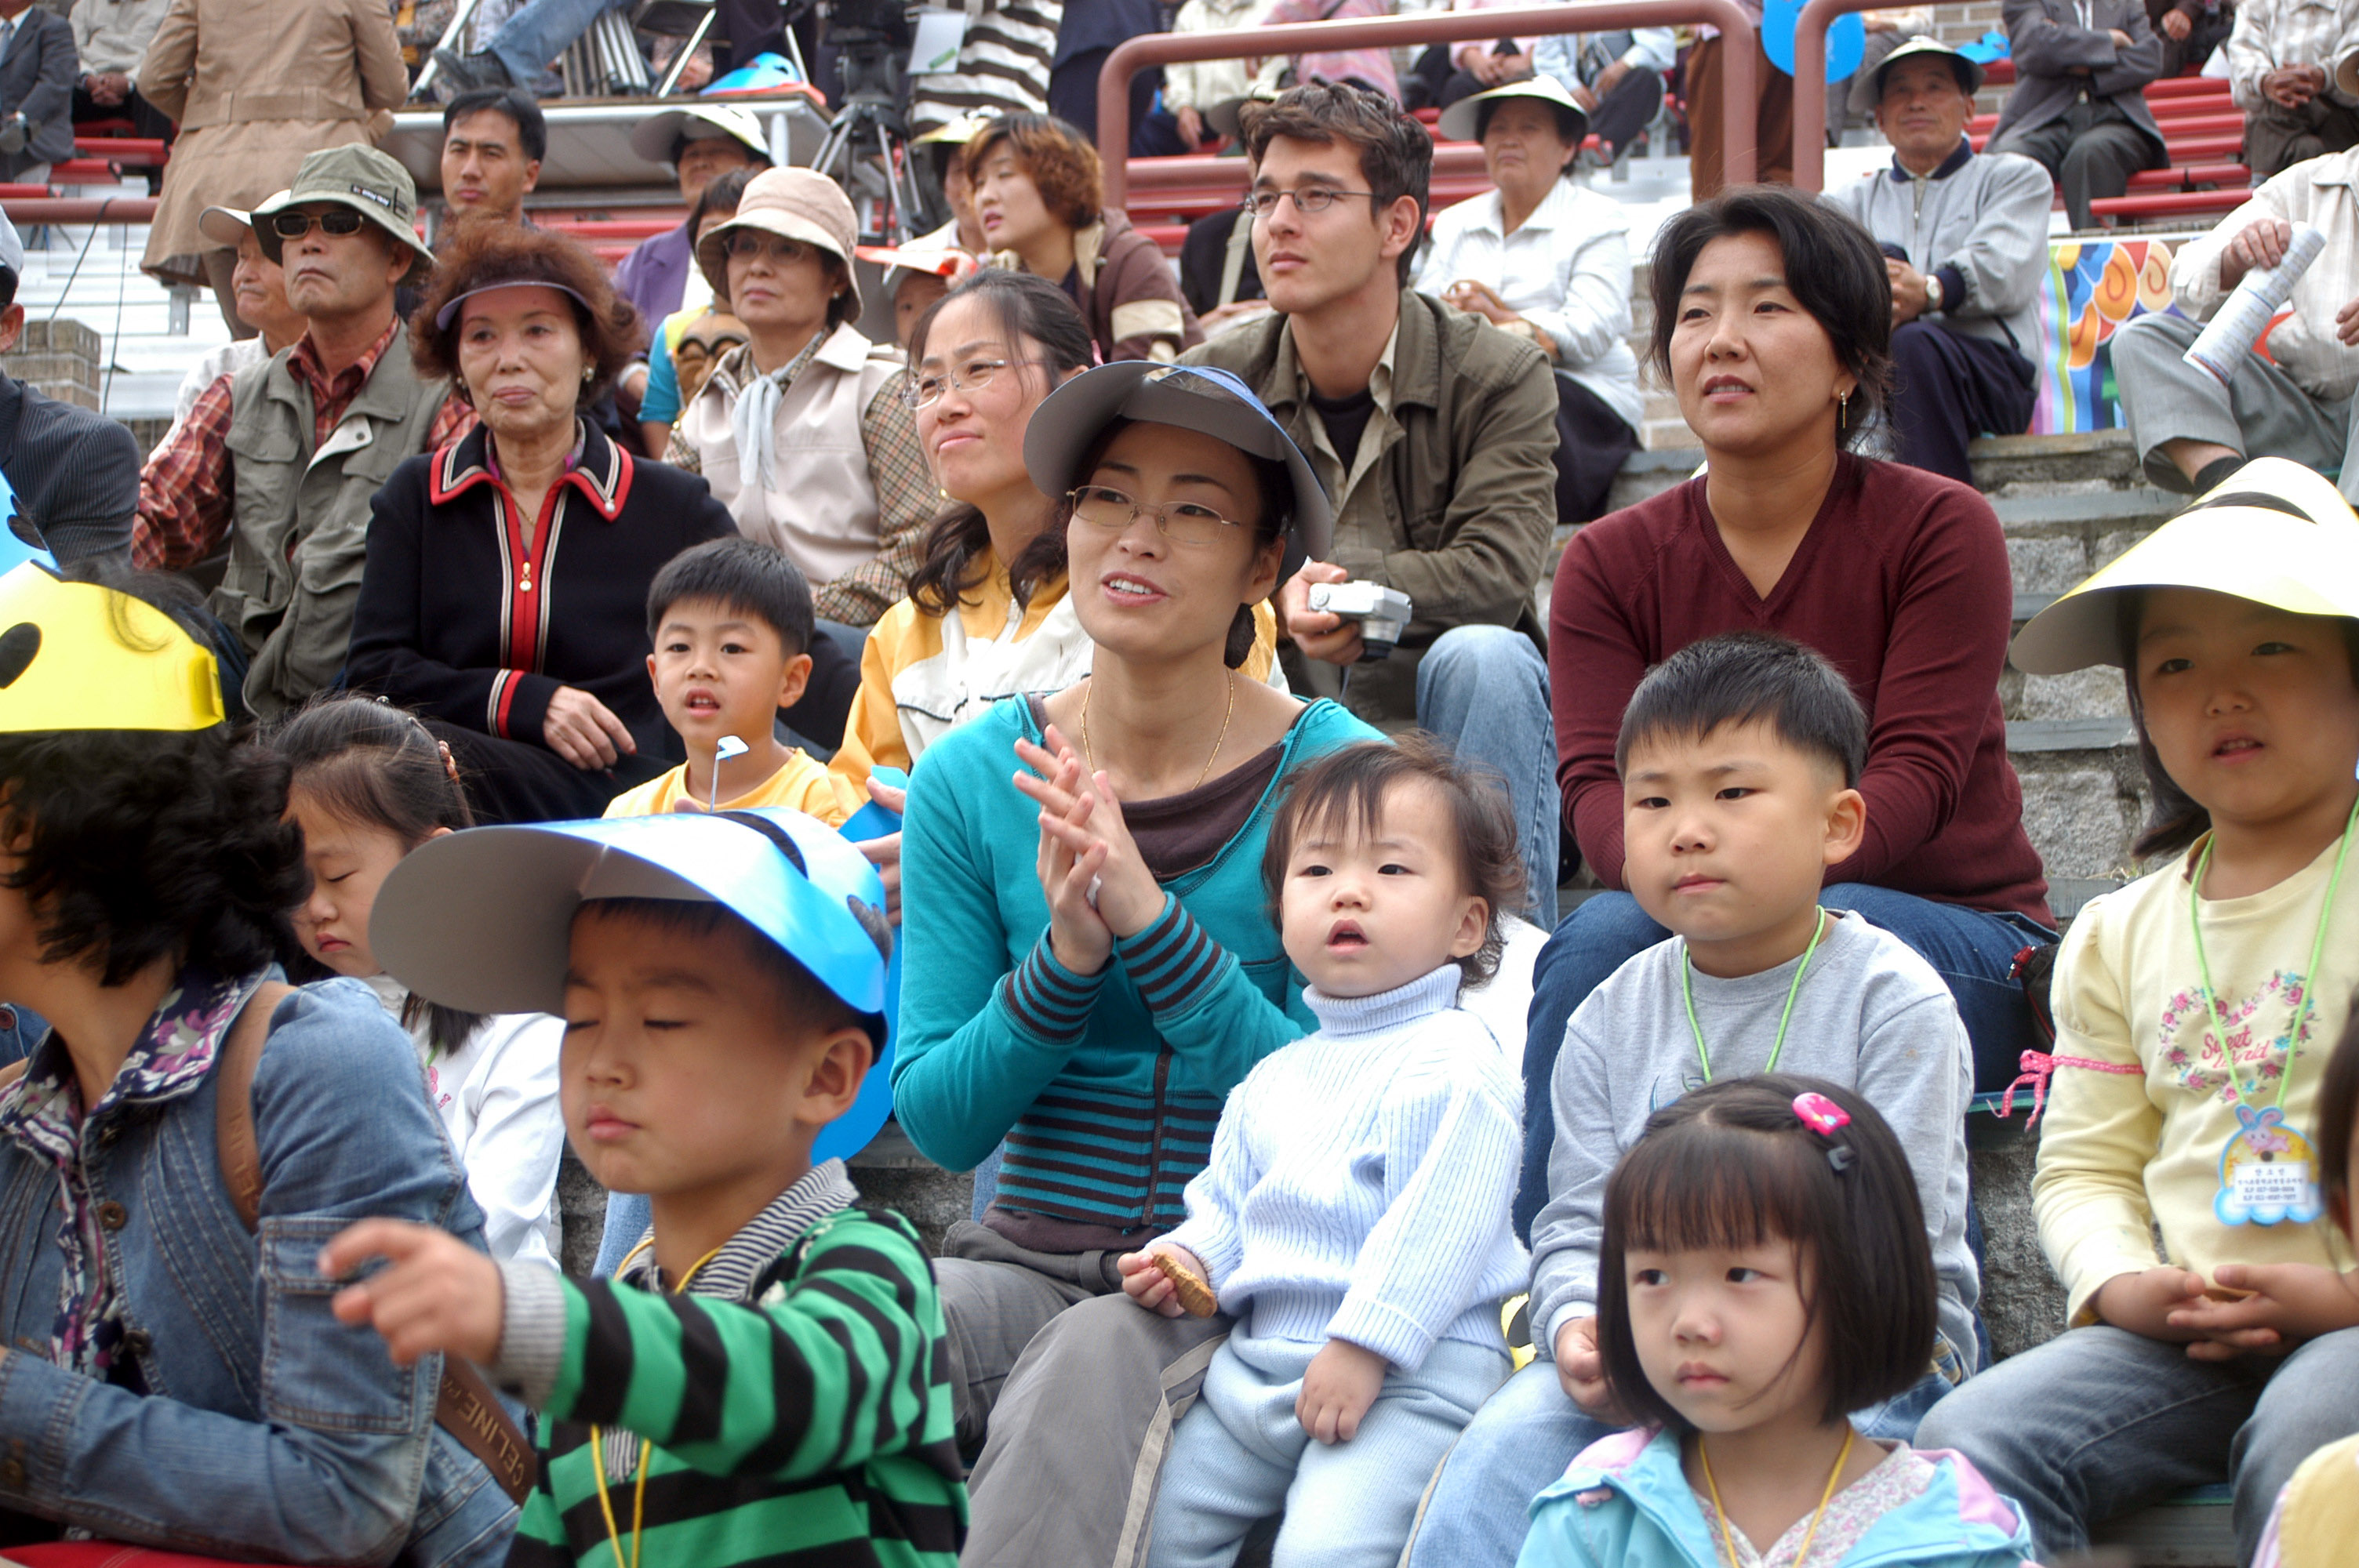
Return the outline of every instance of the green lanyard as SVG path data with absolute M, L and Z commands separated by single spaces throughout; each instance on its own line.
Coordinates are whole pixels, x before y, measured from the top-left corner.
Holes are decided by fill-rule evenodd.
M 1768 1061 L 1762 1073 L 1775 1073 L 1800 985 L 1830 921 L 1826 912 L 1821 908 L 1814 924 L 1813 932 L 1789 987 Z M 1692 965 L 1684 943 L 1681 950 L 1683 1000 L 1706 1084 L 1712 1081 L 1712 1068 L 1704 1036 L 1694 1008 L 1691 983 Z
M 2352 843 L 2354 827 L 2359 827 L 2359 801 L 2355 801 L 2337 853 L 2318 920 L 2287 1045 L 2287 1057 L 2276 1100 L 2278 1108 L 2284 1106 L 2316 985 L 2322 946 Z M 2208 836 L 2190 882 L 2190 918 L 2206 1008 L 2204 1039 L 2220 1050 L 2228 1076 L 2241 1101 L 2251 1105 L 2254 1096 L 2247 1090 L 2225 1040 L 2214 1034 L 2215 1024 L 2224 1028 L 2203 942 L 2200 913 L 2200 891 L 2210 863 L 2215 838 Z

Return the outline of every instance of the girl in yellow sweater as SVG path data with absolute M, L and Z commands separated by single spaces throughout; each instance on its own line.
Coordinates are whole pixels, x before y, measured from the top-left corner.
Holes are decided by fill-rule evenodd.
M 2157 805 L 2138 852 L 2170 856 L 2150 875 L 2087 906 L 2066 938 L 2053 979 L 2058 1037 L 2033 1197 L 2044 1249 L 2069 1292 L 2069 1331 L 1970 1381 L 1930 1413 L 1919 1443 L 1961 1450 L 2027 1510 L 2044 1554 L 2082 1550 L 2091 1525 L 2190 1485 L 2233 1482 L 2240 1561 L 2250 1562 L 2277 1493 L 2310 1452 L 2359 1430 L 2359 1277 L 2346 1237 L 2324 1225 L 2316 1137 L 2321 1073 L 2359 983 L 2359 868 L 2349 857 L 2359 798 L 2359 521 L 2328 481 L 2287 461 L 2264 458 L 2248 466 L 2030 622 L 2010 651 L 2018 668 L 2047 675 L 2110 662 L 2123 666 Z

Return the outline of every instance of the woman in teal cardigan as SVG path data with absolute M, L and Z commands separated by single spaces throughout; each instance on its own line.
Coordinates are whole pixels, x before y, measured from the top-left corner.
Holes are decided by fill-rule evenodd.
M 1124 1298 L 1114 1260 L 1184 1217 L 1183 1187 L 1204 1163 L 1223 1098 L 1258 1060 L 1314 1027 L 1266 907 L 1260 871 L 1270 811 L 1289 773 L 1373 731 L 1330 702 L 1303 703 L 1238 672 L 1254 637 L 1251 607 L 1328 539 L 1330 510 L 1302 456 L 1245 384 L 1223 372 L 1128 362 L 1086 372 L 1050 395 L 1029 425 L 1025 460 L 1037 485 L 1060 501 L 1075 609 L 1095 645 L 1092 676 L 1052 696 L 1011 699 L 928 748 L 912 780 L 904 842 L 906 968 L 895 1086 L 897 1115 L 929 1158 L 965 1170 L 1006 1142 L 995 1197 L 981 1223 L 954 1227 L 939 1266 L 962 1443 L 978 1460 L 967 1563 L 1103 1563 L 1144 1523 L 1173 1400 L 1189 1396 L 1225 1319 L 1166 1319 Z

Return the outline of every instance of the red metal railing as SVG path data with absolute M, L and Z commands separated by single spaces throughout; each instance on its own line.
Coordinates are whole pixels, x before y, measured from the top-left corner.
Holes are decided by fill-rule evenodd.
M 1734 0 L 1582 0 L 1575 4 L 1299 24 L 1198 33 L 1147 35 L 1127 40 L 1111 52 L 1100 77 L 1098 129 L 1105 204 L 1120 208 L 1127 197 L 1128 86 L 1136 72 L 1165 64 L 1490 39 L 1680 24 L 1709 24 L 1734 37 L 1748 36 L 1755 25 Z M 1726 77 L 1723 97 L 1724 165 L 1730 183 L 1749 182 L 1756 169 L 1755 128 L 1758 88 L 1753 50 L 1732 48 L 1723 56 Z M 1859 0 L 1859 9 L 1889 0 Z
M 1794 47 L 1795 82 L 1793 99 L 1793 122 L 1799 132 L 1794 139 L 1793 185 L 1801 191 L 1817 192 L 1823 189 L 1825 151 L 1823 135 L 1799 134 L 1799 128 L 1824 126 L 1826 110 L 1826 41 L 1828 30 L 1838 16 L 1880 8 L 1889 0 L 1808 0 L 1797 19 Z

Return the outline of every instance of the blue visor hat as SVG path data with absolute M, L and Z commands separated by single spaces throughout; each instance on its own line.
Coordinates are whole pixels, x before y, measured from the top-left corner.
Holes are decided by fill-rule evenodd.
M 884 1045 L 886 968 L 891 941 L 883 885 L 875 868 L 849 841 L 814 817 L 786 808 L 696 813 L 476 828 L 431 839 L 400 861 L 377 893 L 370 925 L 371 949 L 388 972 L 419 996 L 471 1012 L 562 1012 L 572 921 L 582 903 L 603 899 L 652 899 L 719 903 L 741 917 L 865 1021 L 880 1049 Z
M 1292 521 L 1287 534 L 1283 574 L 1290 577 L 1306 559 L 1326 559 L 1332 543 L 1332 515 L 1328 498 L 1301 450 L 1263 403 L 1238 376 L 1218 368 L 1132 361 L 1104 364 L 1078 374 L 1050 394 L 1028 423 L 1024 453 L 1028 474 L 1044 495 L 1059 498 L 1086 481 L 1082 463 L 1106 427 L 1115 419 L 1169 425 L 1211 436 L 1253 456 L 1284 464 L 1293 490 Z

